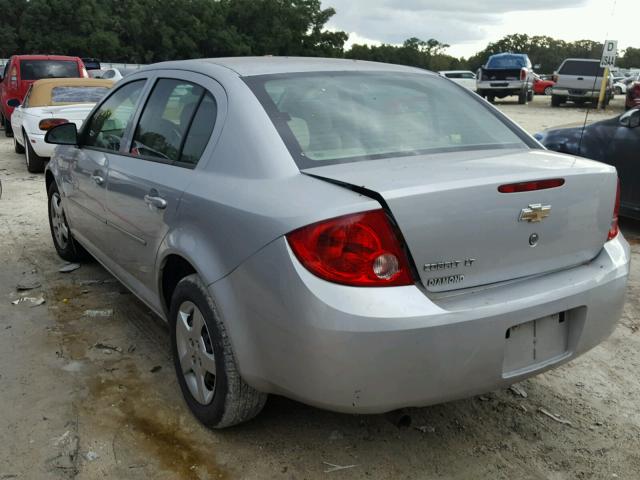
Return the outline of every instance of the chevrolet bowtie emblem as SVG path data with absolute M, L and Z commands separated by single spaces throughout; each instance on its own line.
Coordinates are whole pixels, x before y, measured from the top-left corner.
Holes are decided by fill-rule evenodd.
M 551 205 L 534 204 L 530 204 L 527 208 L 523 208 L 520 213 L 519 221 L 526 221 L 532 223 L 541 222 L 545 218 L 550 215 Z

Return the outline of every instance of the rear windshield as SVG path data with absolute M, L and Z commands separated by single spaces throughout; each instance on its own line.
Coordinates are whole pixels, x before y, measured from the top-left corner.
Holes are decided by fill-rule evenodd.
M 564 63 L 559 71 L 559 74 L 569 75 L 592 76 L 598 76 L 602 77 L 604 73 L 604 68 L 600 67 L 599 62 L 595 61 L 594 62 L 580 61 L 569 60 Z
M 244 79 L 261 102 L 300 168 L 319 166 L 323 164 L 349 162 L 380 158 L 408 156 L 445 151 L 503 148 L 526 148 L 525 141 L 480 100 L 439 76 L 424 74 L 377 72 L 316 72 L 301 74 L 269 75 L 250 77 Z
M 487 64 L 487 68 L 492 69 L 522 68 L 527 67 L 526 57 L 515 55 L 503 55 L 505 56 L 493 57 L 490 58 Z
M 46 78 L 61 78 L 80 77 L 80 71 L 78 67 L 78 63 L 74 61 L 58 60 L 20 60 L 20 72 L 22 80 L 36 80 Z
M 53 103 L 95 103 L 101 99 L 108 91 L 108 88 L 104 87 L 76 86 L 61 86 L 52 88 L 51 99 Z
M 471 72 L 448 72 L 444 74 L 447 78 L 456 79 L 475 79 L 475 75 Z

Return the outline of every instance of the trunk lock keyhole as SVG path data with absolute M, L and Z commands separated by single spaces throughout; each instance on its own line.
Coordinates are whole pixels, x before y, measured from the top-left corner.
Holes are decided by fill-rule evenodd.
M 529 244 L 531 247 L 535 247 L 538 243 L 539 239 L 539 235 L 536 233 L 534 233 L 530 235 L 529 240 Z

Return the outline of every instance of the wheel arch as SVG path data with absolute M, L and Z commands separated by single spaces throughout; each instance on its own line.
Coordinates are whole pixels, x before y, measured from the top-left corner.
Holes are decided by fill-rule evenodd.
M 175 252 L 170 252 L 164 256 L 160 262 L 159 276 L 158 281 L 159 285 L 160 299 L 167 318 L 170 309 L 172 296 L 178 283 L 185 277 L 195 273 L 200 275 L 196 268 L 194 267 L 192 262 L 183 255 Z

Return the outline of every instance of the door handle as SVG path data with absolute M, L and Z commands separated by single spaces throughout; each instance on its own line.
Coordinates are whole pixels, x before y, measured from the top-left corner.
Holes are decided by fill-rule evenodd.
M 165 209 L 167 206 L 167 201 L 163 198 L 162 197 L 149 194 L 148 194 L 144 196 L 144 200 L 147 205 L 153 206 L 158 209 Z
M 581 81 L 585 79 L 582 77 L 579 77 L 576 79 Z
M 98 175 L 91 175 L 91 179 L 98 185 L 103 185 L 104 183 L 104 179 L 102 176 Z

